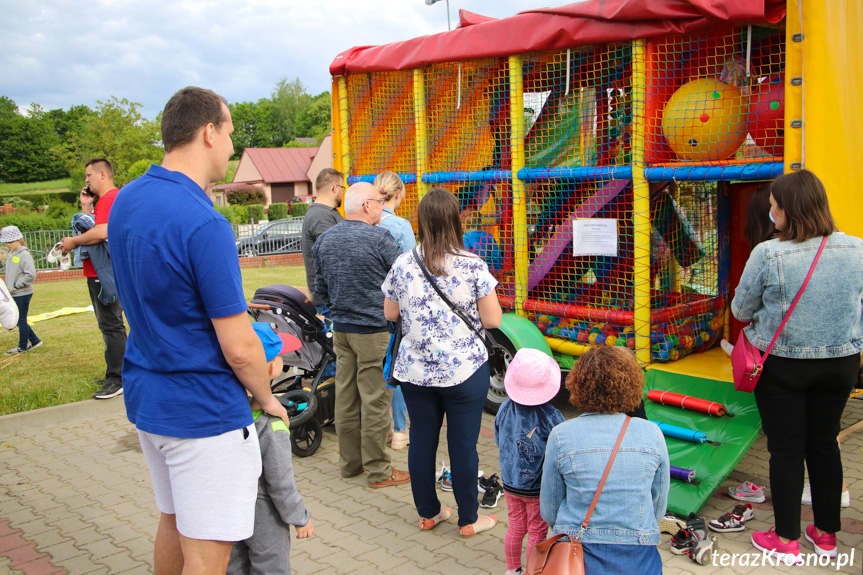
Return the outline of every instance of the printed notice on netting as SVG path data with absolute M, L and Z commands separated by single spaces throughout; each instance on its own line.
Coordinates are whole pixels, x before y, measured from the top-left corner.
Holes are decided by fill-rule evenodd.
M 573 256 L 618 256 L 618 234 L 617 219 L 610 218 L 606 219 L 582 219 L 573 221 Z

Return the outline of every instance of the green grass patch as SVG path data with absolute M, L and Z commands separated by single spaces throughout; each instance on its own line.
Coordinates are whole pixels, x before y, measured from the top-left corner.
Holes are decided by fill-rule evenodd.
M 23 183 L 0 183 L 0 196 L 6 196 L 10 195 L 54 191 L 68 191 L 70 184 L 70 178 L 63 178 L 55 180 L 37 182 Z
M 0 415 L 4 415 L 89 399 L 100 387 L 94 380 L 104 377 L 104 345 L 93 312 L 55 318 L 33 324 L 33 329 L 44 343 L 40 348 L 23 354 L 0 371 Z M 36 284 L 29 312 L 31 316 L 58 310 L 65 307 L 84 307 L 90 305 L 86 281 L 81 280 Z M 247 300 L 251 299 L 256 289 L 267 285 L 279 283 L 305 288 L 305 272 L 302 266 L 271 268 L 251 268 L 242 270 L 244 292 Z M 7 359 L 2 353 L 18 345 L 18 329 L 0 331 L 0 359 Z

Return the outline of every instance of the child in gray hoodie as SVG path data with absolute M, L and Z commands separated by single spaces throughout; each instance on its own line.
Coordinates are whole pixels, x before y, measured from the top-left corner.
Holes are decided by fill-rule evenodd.
M 283 421 L 260 410 L 253 401 L 252 408 L 262 456 L 262 474 L 259 481 L 255 515 L 254 532 L 251 538 L 234 543 L 226 575 L 266 574 L 271 575 L 290 575 L 290 525 L 294 525 L 299 539 L 310 537 L 314 530 L 309 513 L 297 490 L 293 475 L 290 433 Z M 281 372 L 283 363 L 279 355 L 300 349 L 301 343 L 298 338 L 285 334 L 277 334 L 267 323 L 255 322 L 251 324 L 263 343 L 271 379 Z
M 19 313 L 18 327 L 19 331 L 19 345 L 8 351 L 5 355 L 11 355 L 31 350 L 42 345 L 42 341 L 36 335 L 27 322 L 27 316 L 33 292 L 33 284 L 36 277 L 36 271 L 34 261 L 24 241 L 23 235 L 17 226 L 6 226 L 0 232 L 0 242 L 6 243 L 9 250 L 7 257 L 5 269 L 5 281 L 11 296 L 18 307 Z

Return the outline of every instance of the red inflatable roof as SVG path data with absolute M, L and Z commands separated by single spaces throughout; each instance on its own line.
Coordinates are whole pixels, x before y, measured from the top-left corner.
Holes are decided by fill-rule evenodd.
M 785 0 L 587 0 L 576 4 L 524 11 L 512 17 L 497 19 L 482 16 L 461 10 L 459 27 L 452 31 L 379 46 L 354 47 L 339 54 L 330 66 L 331 75 L 338 76 L 353 73 L 412 69 L 435 63 L 492 57 L 501 57 L 533 51 L 563 49 L 580 46 L 683 33 L 720 24 L 759 24 L 779 22 L 785 15 Z

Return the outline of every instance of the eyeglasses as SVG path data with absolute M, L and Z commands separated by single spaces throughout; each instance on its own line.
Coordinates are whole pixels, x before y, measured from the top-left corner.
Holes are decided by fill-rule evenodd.
M 345 191 L 346 187 L 340 184 L 335 184 L 334 187 L 338 187 Z
M 377 202 L 378 202 L 382 205 L 387 201 L 384 199 L 367 199 L 366 202 L 372 201 Z

